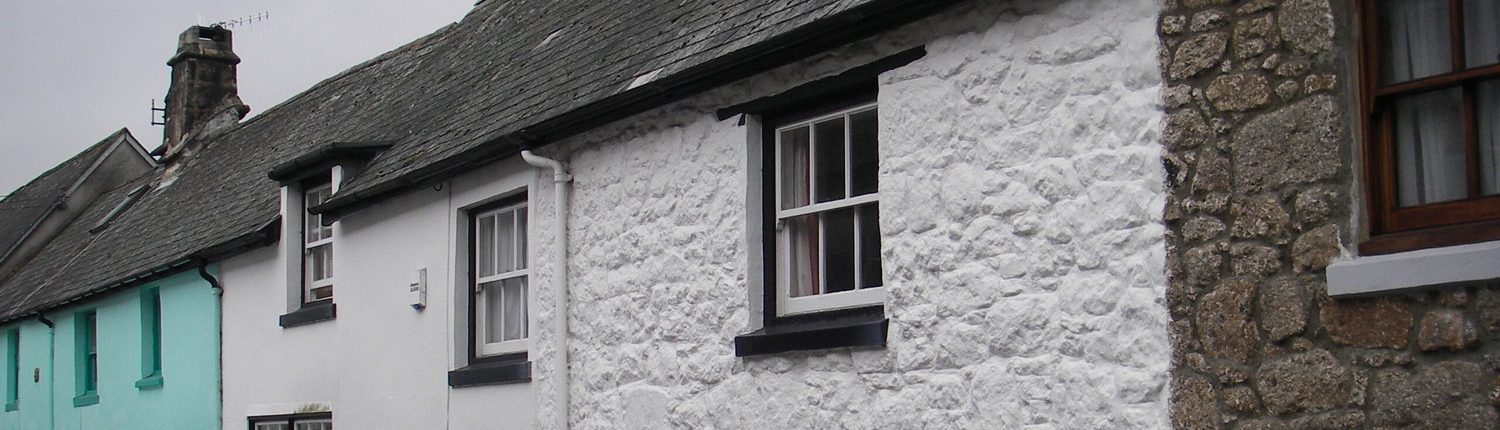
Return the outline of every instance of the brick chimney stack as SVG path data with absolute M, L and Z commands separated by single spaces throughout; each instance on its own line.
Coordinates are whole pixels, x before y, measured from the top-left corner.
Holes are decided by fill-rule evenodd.
M 191 26 L 180 35 L 177 53 L 166 63 L 172 68 L 170 85 L 166 98 L 166 102 L 163 161 L 170 161 L 184 153 L 197 137 L 208 137 L 227 126 L 237 123 L 249 110 L 237 96 L 236 66 L 241 60 L 232 50 L 232 31 L 216 26 L 209 27 Z

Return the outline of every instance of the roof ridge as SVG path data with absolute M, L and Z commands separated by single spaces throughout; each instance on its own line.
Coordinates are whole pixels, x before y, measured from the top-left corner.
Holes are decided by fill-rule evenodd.
M 321 88 L 357 74 L 384 62 L 391 60 L 399 55 L 425 47 L 439 36 L 444 36 L 452 29 L 460 24 L 460 22 L 454 22 L 446 25 L 429 34 L 355 65 L 330 77 L 324 79 L 314 84 L 292 96 L 266 109 L 259 114 L 237 124 L 232 128 L 220 134 L 221 137 L 230 135 L 233 130 L 256 122 L 261 118 L 266 117 L 294 103 L 310 97 L 312 93 Z
M 47 170 L 33 177 L 26 183 L 16 188 L 9 193 L 5 194 L 5 198 L 0 198 L 0 201 L 4 201 L 15 195 L 19 191 L 34 184 L 41 179 L 56 172 L 71 162 L 88 153 L 99 149 L 114 141 L 123 134 L 128 134 L 128 128 L 122 127 L 101 140 L 91 145 L 58 163 Z

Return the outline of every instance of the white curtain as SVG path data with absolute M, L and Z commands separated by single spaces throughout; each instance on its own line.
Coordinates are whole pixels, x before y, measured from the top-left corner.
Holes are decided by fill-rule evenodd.
M 1445 73 L 1451 71 L 1451 57 L 1448 2 L 1442 1 L 1420 0 L 1398 0 L 1382 2 L 1382 23 L 1385 35 L 1383 50 L 1384 57 L 1383 83 L 1395 83 Z
M 1500 63 L 1500 0 L 1465 0 L 1464 5 L 1464 22 L 1466 50 L 1466 66 L 1470 68 L 1493 64 Z
M 1477 112 L 1479 149 L 1481 153 L 1481 190 L 1484 195 L 1500 194 L 1500 161 L 1497 156 L 1500 151 L 1500 130 L 1496 130 L 1500 123 L 1500 81 L 1490 81 L 1479 84 L 1477 92 Z
M 1463 136 L 1461 92 L 1456 88 L 1400 98 L 1395 101 L 1394 110 L 1397 175 L 1397 199 L 1401 207 L 1466 198 L 1467 193 L 1466 160 Z M 1448 3 L 1427 0 L 1400 0 L 1383 2 L 1384 47 L 1384 83 L 1408 81 L 1451 71 L 1451 53 Z

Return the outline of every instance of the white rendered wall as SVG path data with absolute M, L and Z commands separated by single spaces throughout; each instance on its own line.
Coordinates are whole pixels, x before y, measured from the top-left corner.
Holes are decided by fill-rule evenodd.
M 1156 8 L 1152 0 L 1077 0 L 1063 1 L 982 2 L 590 132 L 545 151 L 568 160 L 576 177 L 570 221 L 572 367 L 570 420 L 575 428 L 1157 428 L 1167 427 L 1168 348 L 1162 212 L 1165 197 L 1159 131 Z M 749 128 L 712 117 L 715 109 L 770 95 L 925 43 L 927 57 L 882 76 L 879 94 L 883 255 L 891 327 L 886 349 L 797 353 L 735 359 L 732 338 L 752 330 L 752 273 L 748 268 L 746 198 Z M 548 393 L 554 381 L 539 367 L 537 390 Z M 556 410 L 545 395 L 540 405 L 544 423 Z M 538 192 L 532 201 L 551 201 Z
M 453 293 L 467 289 L 466 257 L 461 249 L 461 208 L 534 186 L 536 172 L 514 160 L 492 164 L 437 187 L 416 191 L 338 222 L 335 237 L 336 319 L 290 328 L 279 327 L 277 318 L 286 311 L 285 256 L 281 246 L 266 248 L 227 260 L 224 265 L 225 371 L 224 429 L 245 429 L 247 410 L 288 413 L 308 405 L 330 405 L 339 428 L 370 429 L 463 429 L 528 428 L 535 425 L 535 395 L 530 384 L 449 388 L 446 373 L 466 360 L 467 305 Z M 411 308 L 408 285 L 417 269 L 427 268 L 428 306 L 420 311 Z

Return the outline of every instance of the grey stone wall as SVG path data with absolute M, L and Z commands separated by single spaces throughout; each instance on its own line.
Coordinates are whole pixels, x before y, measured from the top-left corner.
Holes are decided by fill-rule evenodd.
M 1353 0 L 1164 0 L 1158 28 L 1164 86 L 1166 164 L 1170 197 L 1166 207 L 1173 374 L 1171 415 L 1174 427 L 1187 429 L 1382 428 L 1497 428 L 1500 388 L 1500 285 L 1457 285 L 1353 299 L 1330 299 L 1324 270 L 1331 260 L 1351 254 L 1360 237 L 1359 136 Z

